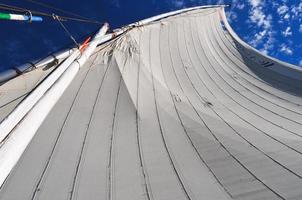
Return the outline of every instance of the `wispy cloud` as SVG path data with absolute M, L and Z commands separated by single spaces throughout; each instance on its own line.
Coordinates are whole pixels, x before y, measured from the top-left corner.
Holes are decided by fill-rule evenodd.
M 254 36 L 249 39 L 250 44 L 256 48 L 260 48 L 262 52 L 267 54 L 270 49 L 271 51 L 274 47 L 274 43 L 275 39 L 274 37 L 275 33 L 272 28 L 272 15 L 268 14 L 268 16 L 264 11 L 264 7 L 266 7 L 267 6 L 265 1 L 257 0 L 249 0 L 250 7 L 248 23 L 252 24 L 257 26 L 256 32 Z
M 283 19 L 288 20 L 289 20 L 290 16 L 290 14 L 288 13 L 286 13 L 283 18 Z
M 243 3 L 237 3 L 236 6 L 236 8 L 240 9 L 238 10 L 243 10 L 245 8 L 245 4 Z
M 256 46 L 261 42 L 266 35 L 267 34 L 267 30 L 264 30 L 262 31 L 258 33 L 257 32 L 253 40 L 250 41 L 251 45 Z
M 249 0 L 249 4 L 250 3 L 252 7 L 257 7 L 261 4 L 261 0 Z
M 281 5 L 283 6 L 278 7 L 277 11 L 279 15 L 283 15 L 284 14 L 289 10 L 288 6 L 284 5 Z
M 293 13 L 294 17 L 298 17 L 302 15 L 302 2 L 297 5 L 293 5 L 291 8 L 291 12 Z
M 280 20 L 278 22 L 281 24 L 285 23 L 284 22 L 284 20 L 287 21 L 289 20 L 291 16 L 290 12 L 290 8 L 286 5 L 279 5 L 279 4 L 275 2 L 274 5 L 274 7 L 277 7 L 277 13 L 279 16 Z
M 237 20 L 238 16 L 237 16 L 236 12 L 232 11 L 234 10 L 230 10 L 226 12 L 226 15 L 229 21 L 232 22 L 236 20 Z
M 293 53 L 293 51 L 290 47 L 283 43 L 282 45 L 281 43 L 280 50 L 281 52 L 287 55 L 292 55 Z
M 263 48 L 259 51 L 261 51 L 266 54 L 268 54 L 268 51 L 273 49 L 274 48 L 275 38 L 274 36 L 275 32 L 270 30 L 267 34 L 266 42 L 263 44 Z
M 218 0 L 217 3 L 218 4 L 224 4 L 225 3 L 224 0 Z
M 258 7 L 253 7 L 250 13 L 250 20 L 258 25 L 258 27 L 262 27 L 266 29 L 270 28 L 271 27 L 271 23 L 272 17 L 271 15 L 265 15 L 262 9 L 262 6 L 256 6 Z
M 292 34 L 291 27 L 287 27 L 285 31 L 282 31 L 282 35 L 286 37 L 293 35 Z

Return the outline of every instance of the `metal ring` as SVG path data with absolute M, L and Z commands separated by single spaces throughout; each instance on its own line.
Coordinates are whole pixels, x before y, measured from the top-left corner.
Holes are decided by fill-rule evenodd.
M 31 23 L 32 21 L 32 14 L 30 10 L 26 10 L 25 15 L 27 15 L 29 17 L 28 22 Z

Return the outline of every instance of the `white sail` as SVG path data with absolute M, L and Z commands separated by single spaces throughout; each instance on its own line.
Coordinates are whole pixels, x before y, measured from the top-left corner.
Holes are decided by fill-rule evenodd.
M 302 76 L 301 69 L 262 54 L 242 41 L 231 28 L 227 21 L 222 7 L 211 6 L 189 9 L 163 15 L 129 25 L 106 37 L 113 39 L 99 46 L 79 70 L 74 79 L 67 79 L 66 90 L 61 93 L 54 92 L 60 89 L 56 83 L 42 98 L 51 100 L 54 107 L 50 109 L 38 101 L 24 119 L 20 121 L 2 142 L 0 149 L 0 155 L 4 155 L 6 148 L 18 148 L 18 143 L 11 143 L 19 135 L 27 134 L 26 130 L 31 130 L 33 125 L 39 122 L 32 139 L 19 141 L 26 149 L 13 157 L 5 156 L 0 157 L 0 165 L 10 159 L 17 159 L 16 165 L 12 166 L 0 189 L 0 200 L 19 199 L 41 199 L 45 200 L 62 199 L 121 199 L 125 200 L 146 199 L 216 200 L 235 199 L 302 199 L 302 174 L 301 170 L 302 156 L 301 144 L 302 140 Z M 38 69 L 12 79 L 0 87 L 0 121 L 6 118 L 25 100 L 38 82 L 43 84 L 45 76 L 56 72 L 51 69 L 44 71 Z M 33 113 L 37 107 L 41 109 L 45 118 L 37 119 Z M 24 131 L 16 131 L 24 126 Z

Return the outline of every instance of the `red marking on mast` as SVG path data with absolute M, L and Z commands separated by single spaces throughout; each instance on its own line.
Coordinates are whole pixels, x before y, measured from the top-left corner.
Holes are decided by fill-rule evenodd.
M 88 37 L 81 46 L 80 49 L 81 53 L 86 49 L 89 44 L 89 43 L 91 39 L 91 37 Z

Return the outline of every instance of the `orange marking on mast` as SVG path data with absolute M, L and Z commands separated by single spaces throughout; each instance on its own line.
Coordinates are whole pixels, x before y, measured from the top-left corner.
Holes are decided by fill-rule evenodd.
M 89 44 L 89 43 L 91 39 L 91 37 L 88 37 L 81 46 L 80 49 L 81 53 L 86 49 Z

